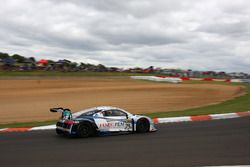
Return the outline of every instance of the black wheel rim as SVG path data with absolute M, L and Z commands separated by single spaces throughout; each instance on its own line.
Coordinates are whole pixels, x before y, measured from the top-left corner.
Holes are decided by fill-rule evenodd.
M 139 124 L 139 130 L 142 132 L 146 132 L 148 128 L 148 125 L 146 121 L 141 121 Z
M 79 128 L 79 130 L 80 136 L 85 137 L 85 136 L 89 136 L 89 127 L 85 125 L 81 125 Z
M 147 126 L 147 124 L 143 121 L 141 124 L 141 130 L 144 131 L 146 130 Z

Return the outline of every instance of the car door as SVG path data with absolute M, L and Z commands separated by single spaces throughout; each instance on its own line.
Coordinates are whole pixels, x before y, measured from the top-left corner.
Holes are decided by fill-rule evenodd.
M 107 120 L 111 125 L 113 130 L 116 131 L 132 131 L 132 120 L 129 120 L 128 115 L 124 112 L 120 110 L 114 109 L 112 110 L 105 111 L 104 115 Z
M 112 127 L 110 122 L 108 122 L 104 115 L 104 112 L 102 111 L 99 112 L 93 115 L 93 118 L 97 127 L 98 127 L 98 131 L 102 132 L 113 131 L 115 130 L 111 129 Z
M 95 121 L 97 126 L 100 131 L 112 131 L 110 132 L 119 131 L 132 131 L 132 121 L 129 120 L 127 114 L 124 112 L 119 110 L 115 110 L 114 109 L 110 110 L 102 111 L 102 114 L 97 114 L 95 117 Z

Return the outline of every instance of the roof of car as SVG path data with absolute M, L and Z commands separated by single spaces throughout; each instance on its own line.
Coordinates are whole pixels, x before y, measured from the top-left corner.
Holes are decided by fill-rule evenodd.
M 114 109 L 118 109 L 120 108 L 109 106 L 99 106 L 94 108 L 97 108 L 95 109 L 102 110 L 107 110 Z
M 115 107 L 109 106 L 98 106 L 96 107 L 89 108 L 82 110 L 81 110 L 78 112 L 73 113 L 73 116 L 76 117 L 86 112 L 94 110 L 106 111 L 107 110 L 116 109 L 124 111 L 123 109 Z

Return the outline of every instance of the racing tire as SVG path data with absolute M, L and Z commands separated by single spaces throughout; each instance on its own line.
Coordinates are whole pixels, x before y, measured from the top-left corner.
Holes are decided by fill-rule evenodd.
M 78 125 L 77 130 L 77 135 L 82 138 L 86 138 L 92 136 L 94 133 L 93 126 L 92 128 L 91 124 L 87 123 L 82 123 Z
M 64 134 L 61 130 L 57 129 L 56 130 L 57 135 L 63 135 Z
M 149 132 L 150 125 L 149 121 L 145 118 L 141 118 L 143 119 L 139 119 L 136 124 L 136 132 L 140 133 L 144 133 Z

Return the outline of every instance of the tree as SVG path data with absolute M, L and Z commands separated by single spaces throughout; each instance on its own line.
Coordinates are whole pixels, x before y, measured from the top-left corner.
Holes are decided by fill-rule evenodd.
M 97 70 L 100 72 L 104 72 L 108 71 L 106 67 L 104 65 L 100 64 L 97 66 Z
M 32 62 L 36 63 L 36 61 L 34 57 L 29 57 L 29 58 Z
M 15 54 L 11 57 L 14 58 L 17 62 L 18 63 L 24 63 L 26 59 L 26 58 L 17 54 Z
M 4 53 L 0 52 L 0 59 L 8 58 L 10 56 L 6 53 Z
M 48 63 L 51 64 L 55 64 L 55 61 L 51 60 L 48 60 Z
M 71 68 L 76 68 L 77 67 L 77 63 L 75 62 L 71 62 L 70 65 Z

